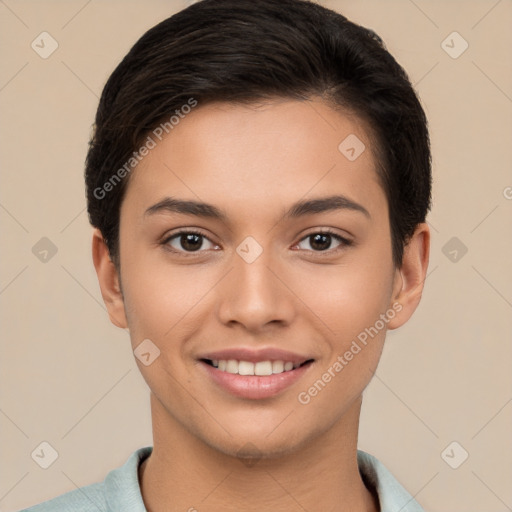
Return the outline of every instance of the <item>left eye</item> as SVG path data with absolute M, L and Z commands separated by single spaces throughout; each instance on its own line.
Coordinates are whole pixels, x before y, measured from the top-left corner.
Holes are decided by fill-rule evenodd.
M 310 246 L 314 248 L 306 250 L 312 250 L 315 252 L 322 252 L 331 249 L 331 245 L 333 238 L 340 244 L 333 250 L 336 250 L 343 246 L 351 245 L 351 242 L 347 239 L 336 234 L 328 231 L 329 232 L 320 232 L 312 233 L 303 238 L 301 242 L 310 240 Z

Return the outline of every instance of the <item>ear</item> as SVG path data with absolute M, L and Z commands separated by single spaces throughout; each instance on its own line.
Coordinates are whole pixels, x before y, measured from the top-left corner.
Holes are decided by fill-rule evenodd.
M 407 322 L 414 312 L 420 302 L 429 261 L 430 243 L 430 231 L 427 223 L 421 223 L 416 227 L 415 231 L 404 249 L 404 253 L 401 267 L 396 272 L 394 281 L 392 301 L 389 307 L 397 311 L 396 316 L 388 322 L 388 329 L 395 329 Z
M 124 306 L 124 301 L 120 285 L 119 275 L 115 266 L 111 260 L 107 246 L 99 229 L 94 229 L 92 241 L 92 256 L 100 287 L 102 296 L 108 312 L 111 322 L 118 327 L 123 328 L 127 328 L 127 321 Z

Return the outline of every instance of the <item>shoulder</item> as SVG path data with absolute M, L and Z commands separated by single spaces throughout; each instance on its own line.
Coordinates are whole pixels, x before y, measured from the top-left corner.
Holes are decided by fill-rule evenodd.
M 124 465 L 109 472 L 103 482 L 95 483 L 67 492 L 54 498 L 21 511 L 20 512 L 111 512 L 115 510 L 123 510 L 123 512 L 146 512 L 143 502 L 138 479 L 138 469 L 140 462 L 146 458 L 152 452 L 152 446 L 147 446 L 137 450 L 130 455 Z
M 423 508 L 417 502 L 404 488 L 384 465 L 374 456 L 358 449 L 357 456 L 360 473 L 367 487 L 371 488 L 375 492 L 379 499 L 381 512 L 424 512 Z
M 23 510 L 22 512 L 88 512 L 108 511 L 105 504 L 105 494 L 103 490 L 103 483 L 99 484 L 93 484 L 70 491 L 57 497 L 34 506 Z
M 72 512 L 90 512 L 107 511 L 105 500 L 104 483 L 97 483 L 79 488 L 68 492 L 49 500 L 24 510 L 20 512 L 58 512 L 63 511 Z

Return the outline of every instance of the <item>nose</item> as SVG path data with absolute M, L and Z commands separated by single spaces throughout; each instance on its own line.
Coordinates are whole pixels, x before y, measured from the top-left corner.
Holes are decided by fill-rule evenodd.
M 285 270 L 276 257 L 272 255 L 270 250 L 264 250 L 254 261 L 246 260 L 237 253 L 233 254 L 233 268 L 221 283 L 217 290 L 219 300 L 217 313 L 221 322 L 228 326 L 241 325 L 248 331 L 255 333 L 268 330 L 278 325 L 287 326 L 291 324 L 296 313 L 296 307 L 292 290 L 293 285 L 287 281 Z

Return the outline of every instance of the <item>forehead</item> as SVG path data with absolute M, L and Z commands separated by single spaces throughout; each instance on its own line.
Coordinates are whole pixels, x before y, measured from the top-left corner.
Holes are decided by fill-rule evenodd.
M 359 202 L 374 203 L 367 208 L 381 208 L 384 196 L 376 171 L 373 143 L 363 122 L 353 115 L 334 110 L 320 99 L 306 101 L 280 100 L 248 105 L 225 103 L 200 104 L 191 112 L 180 119 L 161 140 L 155 139 L 156 145 L 133 171 L 124 202 L 135 202 L 141 210 L 168 195 L 204 200 L 214 204 L 227 204 L 241 214 L 279 207 L 307 196 L 316 196 L 342 192 Z

